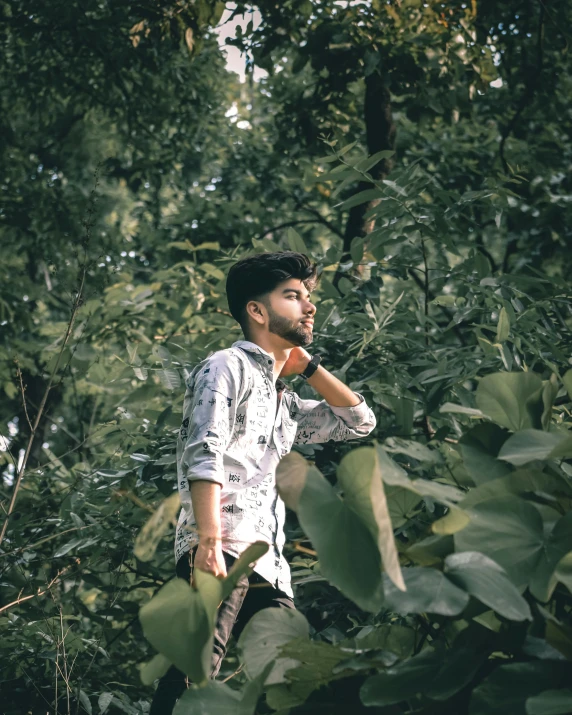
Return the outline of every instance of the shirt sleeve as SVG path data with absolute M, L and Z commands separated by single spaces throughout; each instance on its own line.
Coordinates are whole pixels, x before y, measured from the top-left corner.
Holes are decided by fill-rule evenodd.
M 376 425 L 376 419 L 372 411 L 361 394 L 355 393 L 361 401 L 357 405 L 346 407 L 331 406 L 326 401 L 306 400 L 300 398 L 295 392 L 292 396 L 291 418 L 297 422 L 297 430 L 294 443 L 299 445 L 326 442 L 330 440 L 343 441 L 365 437 L 370 434 Z
M 223 485 L 224 481 L 223 455 L 230 441 L 235 423 L 237 405 L 242 398 L 245 387 L 244 368 L 242 361 L 231 353 L 221 351 L 211 356 L 192 372 L 188 380 L 183 411 L 183 420 L 179 434 L 180 471 L 179 486 L 182 495 L 187 492 L 189 482 L 200 480 L 211 481 Z

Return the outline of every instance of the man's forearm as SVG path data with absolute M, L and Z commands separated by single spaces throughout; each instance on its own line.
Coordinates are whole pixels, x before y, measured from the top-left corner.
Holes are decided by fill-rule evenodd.
M 199 536 L 202 543 L 213 545 L 217 543 L 220 544 L 221 536 L 220 498 L 221 487 L 218 483 L 204 480 L 191 481 L 190 487 L 191 497 L 195 519 Z
M 360 401 L 356 394 L 346 385 L 320 365 L 312 377 L 308 379 L 308 383 L 327 401 L 329 405 L 337 407 L 347 407 L 359 405 Z

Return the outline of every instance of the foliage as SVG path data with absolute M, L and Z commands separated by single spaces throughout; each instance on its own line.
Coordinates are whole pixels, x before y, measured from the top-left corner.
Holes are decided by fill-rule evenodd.
M 145 617 L 172 614 L 171 596 L 190 603 L 189 628 L 206 626 L 185 657 L 201 667 L 218 594 L 178 587 L 172 579 L 174 452 L 186 368 L 240 336 L 224 301 L 224 278 L 231 263 L 247 252 L 293 247 L 308 251 L 321 266 L 315 346 L 331 369 L 372 404 L 379 422 L 372 444 L 305 447 L 293 458 L 287 547 L 300 611 L 290 631 L 276 611 L 257 616 L 225 663 L 220 682 L 186 692 L 177 712 L 392 712 L 569 712 L 571 636 L 570 413 L 572 405 L 570 263 L 570 79 L 566 50 L 571 9 L 523 2 L 470 4 L 262 2 L 256 6 L 261 16 L 233 40 L 268 77 L 240 85 L 225 67 L 211 27 L 220 18 L 221 3 L 2 3 L 1 142 L 4 197 L 0 215 L 0 405 L 3 508 L 16 496 L 1 548 L 2 594 L 3 707 L 7 715 L 25 712 L 146 713 L 155 677 L 179 657 Z M 275 660 L 263 671 L 258 638 Z M 309 398 L 311 390 L 293 379 L 291 387 Z M 20 483 L 17 470 L 28 447 L 27 463 Z M 325 520 L 326 499 L 335 516 Z

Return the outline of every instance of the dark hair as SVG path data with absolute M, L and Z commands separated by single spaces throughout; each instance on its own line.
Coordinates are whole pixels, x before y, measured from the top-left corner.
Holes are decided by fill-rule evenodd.
M 293 278 L 301 280 L 310 293 L 315 287 L 318 281 L 317 268 L 305 254 L 289 251 L 257 254 L 240 260 L 232 266 L 228 274 L 226 285 L 227 300 L 231 314 L 244 330 L 247 323 L 245 308 L 249 300 L 260 300 L 275 289 L 279 284 Z

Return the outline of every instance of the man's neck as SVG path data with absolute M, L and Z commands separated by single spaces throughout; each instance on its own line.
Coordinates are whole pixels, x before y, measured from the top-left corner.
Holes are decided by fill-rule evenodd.
M 274 367 L 274 383 L 278 378 L 289 356 L 293 346 L 281 338 L 269 333 L 265 335 L 261 335 L 244 338 L 257 345 L 268 353 L 275 360 Z

